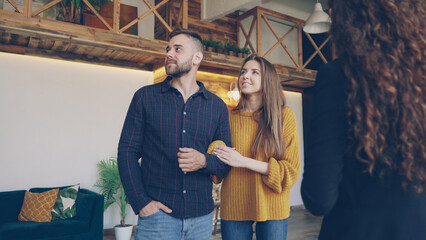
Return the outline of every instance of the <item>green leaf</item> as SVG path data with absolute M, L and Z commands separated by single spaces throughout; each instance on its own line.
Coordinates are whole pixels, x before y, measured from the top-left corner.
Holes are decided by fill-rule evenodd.
M 126 213 L 125 212 L 128 201 L 127 197 L 122 186 L 121 180 L 119 175 L 118 166 L 116 158 L 110 158 L 107 160 L 101 160 L 97 165 L 99 178 L 94 186 L 98 188 L 104 197 L 104 211 L 109 208 L 112 204 L 116 203 L 120 208 L 121 214 L 121 218 L 124 219 Z

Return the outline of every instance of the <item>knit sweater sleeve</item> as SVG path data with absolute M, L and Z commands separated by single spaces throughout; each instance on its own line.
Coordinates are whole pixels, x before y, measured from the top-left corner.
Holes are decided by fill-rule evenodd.
M 286 189 L 290 189 L 297 181 L 299 176 L 300 170 L 300 164 L 299 141 L 296 122 L 296 118 L 294 112 L 290 108 L 286 107 L 283 111 L 283 135 L 285 147 L 285 151 L 282 159 L 278 159 L 272 158 L 269 159 L 269 171 L 268 175 L 262 176 L 263 183 L 270 187 L 273 191 L 277 192 L 281 192 Z
M 208 148 L 207 151 L 208 154 L 212 154 L 212 153 L 216 146 L 222 145 L 226 146 L 226 145 L 223 141 L 219 140 L 216 140 L 211 143 Z M 213 181 L 215 184 L 219 184 L 223 179 L 223 176 L 219 176 L 213 175 L 211 177 Z

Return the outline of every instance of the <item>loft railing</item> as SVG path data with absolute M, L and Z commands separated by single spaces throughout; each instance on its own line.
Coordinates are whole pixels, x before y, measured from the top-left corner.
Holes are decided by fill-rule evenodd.
M 305 21 L 295 18 L 270 10 L 260 7 L 256 7 L 241 15 L 237 20 L 239 33 L 238 36 L 238 45 L 244 47 L 249 47 L 254 54 L 267 58 L 280 46 L 285 52 L 285 56 L 290 60 L 284 63 L 284 65 L 294 67 L 298 70 L 304 70 L 307 66 L 314 58 L 318 54 L 324 63 L 329 62 L 321 51 L 331 38 L 329 35 L 319 46 L 317 44 L 309 33 L 303 32 L 303 26 Z M 315 50 L 311 56 L 304 62 L 303 52 L 304 46 L 303 48 L 302 34 L 305 34 L 309 42 L 313 46 Z M 271 43 L 270 34 L 262 34 L 268 30 L 269 30 L 276 41 L 277 42 Z M 283 64 L 283 62 L 277 62 L 285 57 L 280 56 L 280 60 L 276 58 L 271 61 L 279 64 Z M 283 41 L 289 38 L 289 36 L 293 36 L 293 39 L 287 44 Z M 279 26 L 281 31 L 285 31 L 283 35 L 278 34 L 277 26 Z M 294 44 L 295 41 L 298 46 L 288 47 L 290 43 Z M 265 40 L 268 40 L 268 44 L 270 48 L 264 44 Z M 297 31 L 296 34 L 292 32 Z
M 88 0 L 53 0 L 39 7 L 33 11 L 33 3 L 41 4 L 39 1 L 31 0 L 25 0 L 22 5 L 22 0 L 4 0 L 5 4 L 10 3 L 15 14 L 22 15 L 29 18 L 35 18 L 43 12 L 52 8 L 58 4 L 62 4 L 63 9 L 66 5 L 70 10 L 70 14 L 74 15 L 77 11 L 77 14 L 81 9 L 80 7 L 83 3 L 91 13 L 105 26 L 107 31 L 119 34 L 123 34 L 127 30 L 136 24 L 150 14 L 154 14 L 157 19 L 164 25 L 168 32 L 171 32 L 174 27 L 168 22 L 159 14 L 158 10 L 165 5 L 176 2 L 176 0 L 165 0 L 153 5 L 147 0 L 141 0 L 149 9 L 124 26 L 120 27 L 120 0 L 113 0 L 113 13 L 112 24 L 108 23 L 105 17 L 100 14 L 96 8 L 100 6 L 95 6 Z M 188 0 L 179 0 L 181 8 L 179 14 L 174 13 L 170 18 L 176 17 L 173 22 L 178 24 L 179 27 L 188 28 Z M 72 22 L 71 17 L 68 22 Z M 5 11 L 0 9 L 0 12 Z

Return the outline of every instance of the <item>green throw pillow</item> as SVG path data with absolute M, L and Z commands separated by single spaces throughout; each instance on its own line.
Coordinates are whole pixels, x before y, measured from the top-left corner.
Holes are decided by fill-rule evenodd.
M 76 215 L 76 204 L 75 204 L 78 193 L 79 188 L 79 184 L 73 186 L 61 189 L 58 194 L 57 200 L 53 208 L 52 213 L 52 220 L 66 219 L 75 217 Z

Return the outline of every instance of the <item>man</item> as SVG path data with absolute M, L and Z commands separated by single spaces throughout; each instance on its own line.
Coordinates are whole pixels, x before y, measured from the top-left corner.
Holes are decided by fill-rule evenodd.
M 121 179 L 128 199 L 135 213 L 139 215 L 136 240 L 147 239 L 211 239 L 213 202 L 212 197 L 212 183 L 209 175 L 224 175 L 230 170 L 229 166 L 223 163 L 215 156 L 206 153 L 209 144 L 216 140 L 222 140 L 230 147 L 230 137 L 228 113 L 227 107 L 222 100 L 205 89 L 204 85 L 196 80 L 196 73 L 203 58 L 203 47 L 200 36 L 193 31 L 180 29 L 172 32 L 166 51 L 165 66 L 168 77 L 163 82 L 141 88 L 135 94 L 129 108 L 122 132 L 118 148 L 118 165 Z M 137 161 L 141 158 L 140 166 Z

